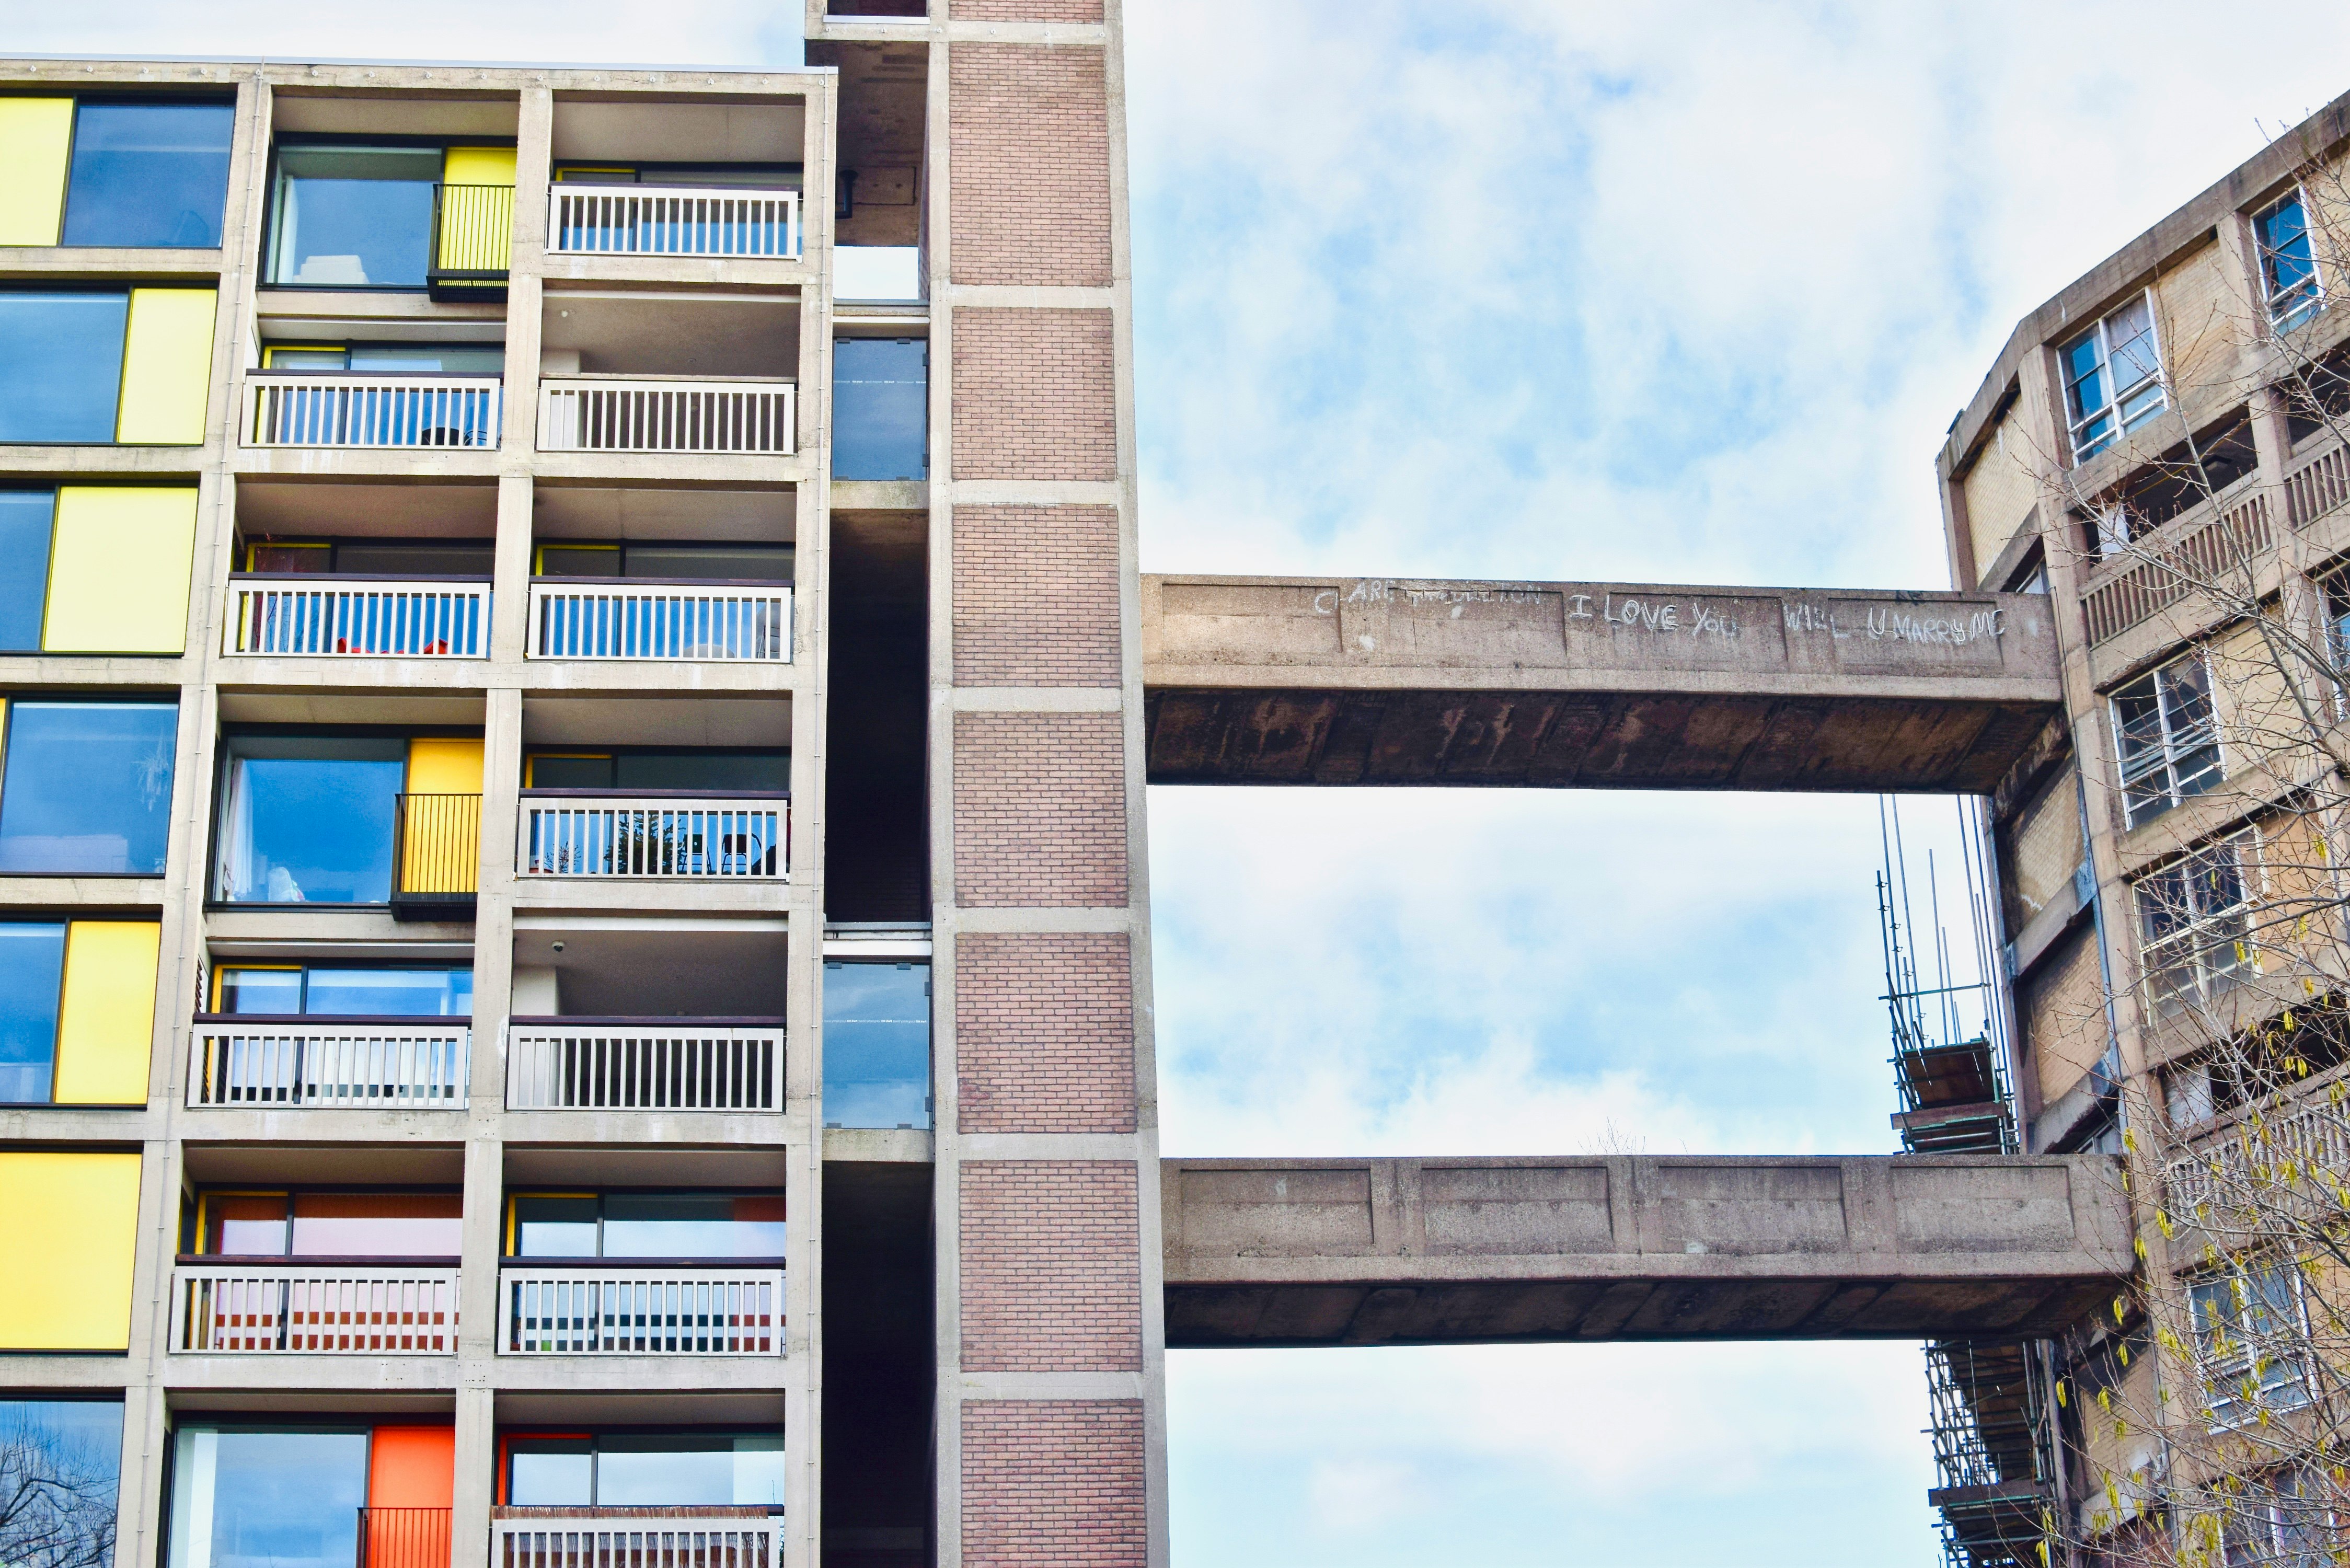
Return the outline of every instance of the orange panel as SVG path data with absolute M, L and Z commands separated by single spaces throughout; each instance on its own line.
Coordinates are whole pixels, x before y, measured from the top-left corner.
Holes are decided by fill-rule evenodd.
M 369 1508 L 450 1508 L 453 1501 L 453 1426 L 384 1426 L 374 1428 L 371 1449 L 369 1501 Z

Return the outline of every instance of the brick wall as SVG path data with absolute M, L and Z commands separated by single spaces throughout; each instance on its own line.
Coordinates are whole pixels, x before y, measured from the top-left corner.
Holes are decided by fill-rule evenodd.
M 1116 713 L 967 713 L 956 715 L 954 732 L 954 826 L 956 899 L 964 907 L 1107 907 L 1126 904 L 1128 897 L 1122 718 Z
M 951 0 L 950 16 L 956 20 L 1056 22 L 1084 24 L 1104 22 L 1103 0 Z M 963 43 L 958 49 L 978 47 Z
M 978 1160 L 961 1166 L 962 1366 L 968 1371 L 1030 1372 L 1129 1371 L 1141 1367 L 1138 1186 L 1135 1164 L 1122 1160 Z
M 950 254 L 952 282 L 971 285 L 1108 286 L 1112 280 L 1108 145 L 1104 50 L 1088 47 L 964 43 L 952 48 L 950 67 Z M 1078 0 L 959 0 L 953 15 L 988 19 L 1100 21 L 1100 5 Z
M 1132 1400 L 981 1401 L 966 1402 L 962 1412 L 962 1560 L 967 1568 L 1140 1568 L 1147 1557 L 1144 1429 L 1141 1405 Z
M 962 308 L 952 313 L 952 465 L 957 480 L 1110 481 L 1116 478 L 1117 443 L 1112 320 L 1107 310 Z
M 1135 1130 L 1137 1108 L 1129 938 L 1122 933 L 964 934 L 956 943 L 955 1003 L 960 1130 L 965 1133 L 1124 1133 Z
M 1116 686 L 1121 680 L 1118 513 L 1111 506 L 960 506 L 954 513 L 954 680 L 962 685 Z

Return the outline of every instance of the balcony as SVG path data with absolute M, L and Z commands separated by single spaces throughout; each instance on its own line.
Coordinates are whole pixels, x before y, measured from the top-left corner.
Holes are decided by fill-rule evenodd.
M 666 1355 L 707 1356 L 777 1355 L 783 1354 L 784 1273 L 780 1268 L 648 1267 L 640 1263 L 591 1262 L 570 1266 L 510 1265 L 500 1272 L 500 1355 Z
M 493 1510 L 490 1568 L 782 1568 L 784 1520 L 764 1506 L 701 1505 L 689 1507 L 497 1507 Z
M 480 794 L 402 793 L 395 797 L 392 861 L 396 873 L 389 899 L 395 920 L 471 921 L 477 903 L 481 798 Z
M 2255 1204 L 2308 1201 L 2331 1211 L 2332 1199 L 2310 1186 L 2314 1172 L 2340 1171 L 2350 1159 L 2350 1109 L 2313 1096 L 2298 1105 L 2280 1104 L 2259 1115 L 2243 1115 L 2196 1137 L 2194 1151 L 2166 1163 L 2163 1183 L 2167 1204 L 2172 1215 L 2185 1220 L 2208 1208 L 2220 1218 Z
M 781 1018 L 571 1018 L 515 1016 L 512 1021 L 508 1059 L 507 1107 L 513 1110 L 633 1110 L 776 1111 L 782 1107 L 785 1034 Z
M 223 654 L 345 658 L 384 657 L 448 659 L 486 659 L 491 588 L 489 577 L 400 581 L 304 574 L 231 574 Z
M 689 791 L 555 790 L 522 790 L 515 874 L 529 877 L 640 880 L 673 878 L 727 884 L 786 879 L 788 860 L 788 796 L 778 792 L 721 795 Z
M 559 254 L 703 257 L 796 260 L 800 254 L 798 192 L 793 191 L 643 185 L 608 185 L 558 182 L 550 187 L 546 250 Z
M 730 662 L 787 663 L 792 658 L 793 596 L 789 587 L 640 578 L 615 582 L 566 578 L 534 580 L 530 588 L 528 658 L 645 661 L 689 659 Z
M 472 1030 L 468 1019 L 201 1013 L 194 1019 L 187 1097 L 189 1108 L 461 1109 L 465 1106 Z
M 205 1262 L 182 1258 L 174 1273 L 171 1347 L 174 1352 L 200 1354 L 296 1354 L 311 1355 L 454 1355 L 459 1279 L 455 1267 L 400 1267 Z
M 542 452 L 676 454 L 788 455 L 795 452 L 796 385 L 783 378 L 582 375 L 542 380 L 537 445 Z
M 447 1568 L 451 1561 L 451 1508 L 442 1507 L 390 1507 L 368 1505 L 359 1508 L 356 1568 Z
M 501 435 L 503 381 L 492 376 L 444 373 L 380 375 L 329 370 L 253 370 L 245 373 L 248 396 L 246 445 L 260 448 L 393 449 L 495 449 Z
M 426 276 L 431 297 L 446 302 L 503 303 L 507 296 L 513 222 L 514 187 L 510 184 L 459 184 L 443 182 L 434 186 L 433 244 L 432 261 Z

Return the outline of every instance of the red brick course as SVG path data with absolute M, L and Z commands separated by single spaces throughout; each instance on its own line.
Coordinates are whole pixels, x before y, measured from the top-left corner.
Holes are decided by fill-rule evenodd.
M 1107 310 L 1000 308 L 959 308 L 952 314 L 952 462 L 954 478 L 1106 482 L 1116 478 L 1118 459 L 1112 319 Z
M 1122 717 L 1116 713 L 958 713 L 954 722 L 954 853 L 956 899 L 963 907 L 1116 907 L 1128 902 L 1127 822 Z
M 1104 50 L 1093 47 L 958 42 L 950 56 L 950 260 L 952 282 L 970 285 L 1108 286 L 1112 280 L 1108 125 Z M 953 15 L 960 18 L 1100 21 L 1099 0 L 957 0 Z
M 958 1126 L 963 1133 L 1127 1133 L 1136 1129 L 1137 1103 L 1129 939 L 1119 933 L 986 933 L 961 936 L 955 949 L 955 1051 L 959 1081 Z
M 956 20 L 1027 21 L 1099 24 L 1105 20 L 1102 0 L 951 0 L 950 16 Z M 973 46 L 958 44 L 957 50 Z
M 1143 1407 L 1136 1400 L 979 1400 L 962 1406 L 962 1559 L 967 1568 L 1141 1568 L 1147 1558 L 1146 1464 Z
M 953 514 L 954 680 L 962 685 L 1116 686 L 1121 680 L 1118 513 L 1107 506 L 959 506 Z
M 1128 1371 L 1140 1369 L 1142 1357 L 1137 1168 L 1128 1160 L 980 1160 L 960 1167 L 962 1365 L 965 1371 L 1020 1372 Z

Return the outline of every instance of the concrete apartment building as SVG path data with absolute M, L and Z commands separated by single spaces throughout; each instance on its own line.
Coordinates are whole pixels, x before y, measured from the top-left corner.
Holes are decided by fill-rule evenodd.
M 1162 1358 L 1168 1346 L 1876 1335 L 2002 1348 L 2042 1367 L 2136 1269 L 2109 1134 L 2136 1047 L 2055 1044 L 2031 1002 L 2133 873 L 2128 840 L 2089 813 L 2087 880 L 2046 869 L 2049 780 L 2105 788 L 2094 728 L 2110 671 L 2078 628 L 2100 578 L 2062 560 L 2053 481 L 1995 478 L 1982 457 L 2057 427 L 2050 347 L 2102 284 L 2025 325 L 1946 454 L 1957 593 L 1139 576 L 1119 26 L 1105 0 L 817 0 L 804 71 L 258 62 L 0 60 L 0 1460 L 49 1476 L 49 1563 L 540 1568 L 561 1560 L 803 1568 L 1169 1562 Z M 2030 906 L 2013 905 L 2021 1136 L 1885 1158 L 1162 1161 L 1157 1142 L 1143 788 L 1148 783 L 1898 790 L 1981 795 Z M 2054 1464 L 1943 1497 L 1970 1520 L 2067 1495 Z M 1933 1107 L 2009 1116 L 1994 1085 Z M 2222 277 L 2249 292 L 2259 275 L 2240 235 Z M 873 287 L 877 259 L 912 256 L 908 287 Z M 1953 1420 L 1974 1433 L 1988 1397 L 1965 1383 Z

